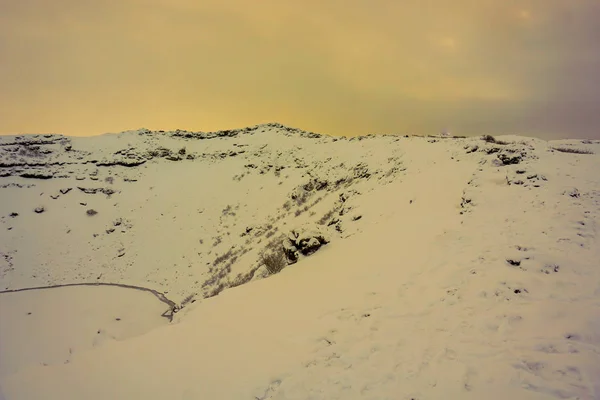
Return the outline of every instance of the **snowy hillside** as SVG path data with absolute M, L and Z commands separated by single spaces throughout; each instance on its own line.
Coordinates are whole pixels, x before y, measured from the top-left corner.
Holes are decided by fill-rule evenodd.
M 547 141 L 517 136 L 474 138 L 396 136 L 330 137 L 270 123 L 243 129 L 208 133 L 141 130 L 84 138 L 49 135 L 2 136 L 0 144 L 0 398 L 13 399 L 493 399 L 600 399 L 600 141 Z

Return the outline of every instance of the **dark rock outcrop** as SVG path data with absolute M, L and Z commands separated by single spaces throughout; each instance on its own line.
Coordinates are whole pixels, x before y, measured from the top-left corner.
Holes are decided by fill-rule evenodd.
M 302 228 L 300 229 L 294 229 L 290 231 L 286 241 L 284 241 L 283 250 L 290 264 L 296 262 L 301 254 L 305 256 L 312 254 L 321 248 L 325 244 L 329 243 L 329 239 L 319 230 L 314 228 Z
M 518 164 L 521 162 L 522 158 L 523 157 L 519 154 L 515 154 L 511 155 L 505 153 L 501 153 L 497 155 L 498 159 L 505 165 Z
M 106 167 L 110 166 L 114 166 L 135 167 L 143 164 L 148 160 L 141 158 L 123 158 L 125 159 L 113 160 L 105 160 L 97 162 L 96 165 Z
M 21 174 L 20 177 L 24 178 L 35 179 L 41 179 L 45 180 L 50 179 L 54 177 L 53 174 L 50 174 L 42 172 L 30 171 L 31 172 L 26 172 Z
M 88 188 L 78 187 L 78 189 L 87 194 L 91 194 L 102 193 L 108 196 L 112 195 L 112 194 L 116 193 L 115 191 L 109 188 Z
M 297 262 L 299 258 L 299 253 L 297 249 L 293 244 L 294 243 L 290 240 L 284 240 L 283 245 L 282 243 L 283 251 L 288 261 L 288 264 L 292 264 Z

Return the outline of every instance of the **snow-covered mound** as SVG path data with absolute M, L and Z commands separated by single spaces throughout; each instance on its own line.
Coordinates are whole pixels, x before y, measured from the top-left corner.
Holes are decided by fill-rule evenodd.
M 0 395 L 10 399 L 122 398 L 241 399 L 506 399 L 600 398 L 600 240 L 597 233 L 600 222 L 600 141 L 547 141 L 517 136 L 471 138 L 395 136 L 330 137 L 271 123 L 237 130 L 203 132 L 139 130 L 87 138 L 48 135 L 0 136 Z M 42 326 L 62 321 L 46 332 Z

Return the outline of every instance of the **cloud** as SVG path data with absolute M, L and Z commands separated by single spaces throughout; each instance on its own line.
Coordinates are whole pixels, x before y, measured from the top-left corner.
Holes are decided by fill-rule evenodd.
M 0 100 L 0 132 L 60 131 L 73 134 L 91 134 L 145 126 L 158 128 L 215 129 L 276 120 L 308 129 L 349 134 L 387 130 L 437 131 L 443 128 L 525 131 L 549 136 L 543 112 L 551 112 L 555 127 L 579 117 L 578 132 L 600 132 L 599 124 L 587 110 L 600 105 L 600 96 L 591 83 L 597 81 L 600 59 L 594 37 L 600 37 L 600 6 L 593 0 L 514 0 L 500 1 L 386 0 L 308 1 L 265 0 L 253 2 L 242 0 L 125 0 L 117 2 L 82 0 L 24 0 L 17 2 L 0 1 L 0 85 L 4 94 Z

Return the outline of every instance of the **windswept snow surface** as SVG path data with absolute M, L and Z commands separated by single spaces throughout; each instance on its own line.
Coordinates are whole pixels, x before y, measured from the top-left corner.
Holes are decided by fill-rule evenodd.
M 0 137 L 0 396 L 10 400 L 51 399 L 328 399 L 600 399 L 600 142 L 571 140 L 549 142 L 521 136 L 502 136 L 496 143 L 474 138 L 382 136 L 347 138 L 313 134 L 274 123 L 242 129 L 216 132 L 154 132 L 145 129 L 90 138 L 38 135 Z M 259 260 L 263 249 L 277 250 L 304 235 L 319 249 L 270 276 Z M 146 288 L 151 292 L 108 286 L 78 286 L 18 291 L 29 288 L 82 283 L 111 283 Z M 327 237 L 321 244 L 313 237 Z

